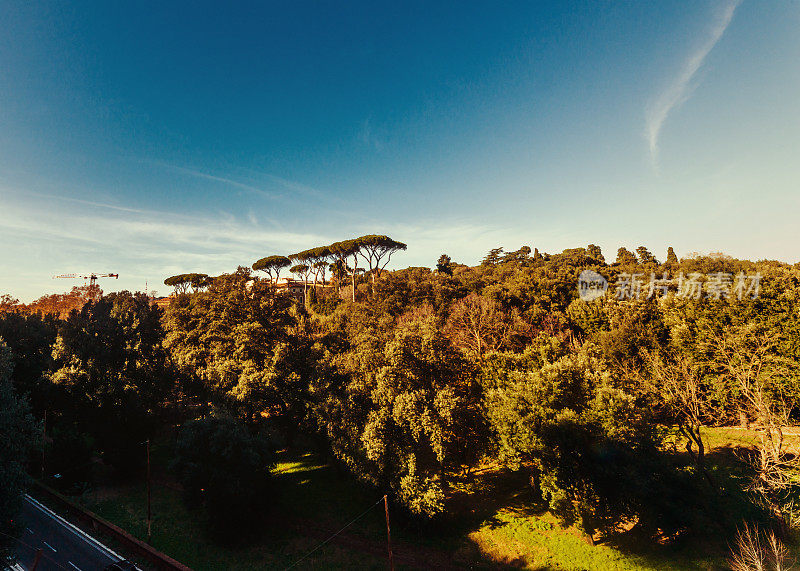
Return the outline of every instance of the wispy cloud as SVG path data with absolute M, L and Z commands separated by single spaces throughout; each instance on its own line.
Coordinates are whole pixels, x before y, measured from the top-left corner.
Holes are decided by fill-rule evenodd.
M 96 201 L 82 199 L 66 196 L 62 196 L 44 193 L 29 191 L 24 191 L 24 194 L 30 197 L 36 197 L 84 205 L 88 206 L 125 212 L 143 214 L 154 213 L 151 211 L 119 205 Z
M 224 177 L 215 175 L 194 169 L 179 166 L 161 162 L 157 162 L 160 166 L 193 177 L 213 181 L 261 195 L 270 198 L 278 198 L 277 194 L 269 192 L 255 186 Z
M 29 194 L 23 196 L 0 192 L 0 243 L 7 246 L 0 260 L 0 293 L 9 292 L 22 299 L 29 299 L 50 291 L 60 291 L 64 284 L 52 282 L 49 277 L 53 274 L 77 271 L 111 271 L 120 273 L 120 281 L 113 284 L 114 288 L 142 289 L 146 280 L 152 286 L 171 274 L 184 271 L 200 271 L 211 274 L 234 270 L 238 264 L 250 265 L 256 258 L 275 253 L 287 253 L 332 241 L 333 237 L 305 229 L 265 228 L 255 220 L 223 213 L 200 217 L 167 212 L 145 211 L 82 200 L 53 201 L 51 197 Z M 21 272 L 38 277 L 20 279 Z
M 319 199 L 324 198 L 331 198 L 324 193 L 317 189 L 305 184 L 269 173 L 262 172 L 251 169 L 236 169 L 240 172 L 245 172 L 250 174 L 246 178 L 254 179 L 249 182 L 243 182 L 227 176 L 221 176 L 200 170 L 160 161 L 146 161 L 172 171 L 192 177 L 216 182 L 263 196 L 267 198 L 279 200 L 287 199 L 293 195 L 298 194 Z M 278 186 L 290 191 L 290 193 L 273 192 L 258 185 L 255 179 L 265 179 L 268 187 Z
M 651 159 L 656 168 L 658 164 L 659 139 L 662 128 L 672 110 L 687 100 L 691 94 L 693 88 L 692 81 L 694 77 L 703 64 L 707 56 L 719 41 L 728 27 L 741 0 L 729 0 L 717 16 L 704 43 L 686 59 L 679 73 L 648 109 L 646 119 L 646 135 L 648 140 Z
M 400 224 L 382 219 L 363 219 L 360 223 L 328 224 L 319 229 L 287 220 L 287 228 L 266 226 L 250 211 L 237 216 L 221 212 L 215 215 L 197 216 L 152 210 L 145 211 L 99 202 L 67 199 L 56 201 L 47 196 L 4 192 L 0 187 L 0 244 L 10 245 L 0 258 L 0 291 L 28 301 L 45 293 L 63 291 L 65 284 L 49 277 L 54 274 L 83 271 L 119 272 L 121 278 L 108 286 L 114 289 L 143 289 L 146 282 L 157 289 L 166 276 L 189 271 L 213 274 L 234 270 L 238 264 L 248 265 L 262 256 L 292 252 L 361 234 L 386 233 L 409 244 L 409 250 L 392 260 L 392 266 L 433 265 L 438 254 L 445 251 L 458 260 L 473 263 L 489 248 L 504 245 L 516 248 L 530 240 L 528 234 L 469 220 L 419 220 L 412 224 Z
M 299 192 L 306 195 L 318 198 L 325 197 L 325 194 L 310 186 L 274 175 L 266 173 L 261 174 L 274 183 L 284 187 L 289 190 Z

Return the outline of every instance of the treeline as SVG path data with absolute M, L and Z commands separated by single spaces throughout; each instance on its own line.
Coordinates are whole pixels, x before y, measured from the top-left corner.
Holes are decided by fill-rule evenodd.
M 408 249 L 407 245 L 384 235 L 365 235 L 357 238 L 340 241 L 324 246 L 319 246 L 288 255 L 271 255 L 260 259 L 252 264 L 252 270 L 266 273 L 272 285 L 278 282 L 281 271 L 286 268 L 304 283 L 304 302 L 307 298 L 308 281 L 313 275 L 313 285 L 316 286 L 318 282 L 325 283 L 326 272 L 330 271 L 338 292 L 341 285 L 349 276 L 352 289 L 351 295 L 352 301 L 356 302 L 356 282 L 359 277 L 363 279 L 368 278 L 372 282 L 380 278 L 394 253 Z M 209 286 L 215 278 L 201 273 L 186 273 L 165 278 L 164 284 L 173 287 L 175 294 L 182 294 L 191 291 L 196 292 Z M 367 267 L 357 267 L 361 260 Z
M 12 351 L 14 389 L 29 400 L 35 417 L 47 420 L 51 470 L 73 475 L 98 452 L 121 470 L 141 456 L 132 450 L 169 419 L 187 423 L 177 464 L 189 489 L 200 489 L 216 479 L 196 466 L 214 464 L 208 453 L 217 430 L 245 443 L 263 463 L 270 461 L 263 442 L 289 446 L 309 438 L 359 480 L 386 492 L 414 518 L 433 521 L 448 517 L 453 490 L 478 468 L 494 465 L 526 473 L 534 492 L 564 524 L 575 524 L 595 542 L 631 526 L 662 542 L 694 531 L 731 538 L 742 519 L 775 529 L 786 538 L 796 521 L 798 465 L 783 436 L 797 413 L 800 316 L 800 268 L 777 262 L 739 260 L 719 254 L 678 259 L 671 248 L 663 263 L 642 246 L 634 253 L 622 248 L 611 265 L 595 245 L 551 255 L 524 247 L 513 252 L 492 249 L 479 266 L 469 267 L 442 255 L 435 267 L 384 271 L 387 256 L 406 247 L 386 237 L 364 237 L 283 257 L 271 256 L 213 279 L 193 276 L 162 313 L 142 294 L 119 293 L 92 300 L 63 319 L 11 312 L 0 317 L 0 333 Z M 708 460 L 702 425 L 749 425 L 761 435 L 756 449 L 737 473 Z M 308 295 L 302 303 L 274 291 L 279 272 L 293 263 L 330 271 L 337 288 Z M 242 466 L 237 484 L 263 499 L 262 481 L 245 477 L 256 469 L 243 458 L 224 461 Z M 609 286 L 604 295 L 581 299 L 579 283 L 586 275 L 597 276 Z M 222 491 L 216 504 L 223 513 L 232 496 Z M 747 282 L 746 295 L 735 295 L 736 281 Z M 359 273 L 359 259 L 369 266 Z M 658 278 L 657 290 L 646 285 Z
M 14 312 L 21 313 L 35 313 L 65 318 L 71 311 L 80 309 L 88 301 L 97 299 L 102 296 L 102 290 L 96 285 L 74 286 L 71 291 L 61 294 L 53 294 L 45 295 L 28 304 L 24 304 L 7 293 L 0 296 L 0 313 Z

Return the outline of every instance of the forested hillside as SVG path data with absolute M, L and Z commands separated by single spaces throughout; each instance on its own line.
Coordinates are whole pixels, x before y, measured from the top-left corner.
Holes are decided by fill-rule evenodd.
M 657 545 L 680 541 L 735 548 L 737 533 L 749 527 L 765 549 L 793 542 L 800 517 L 796 504 L 800 471 L 790 439 L 800 396 L 800 267 L 779 262 L 738 260 L 722 254 L 678 258 L 671 248 L 662 262 L 642 246 L 633 253 L 621 247 L 612 262 L 594 244 L 551 255 L 524 247 L 515 251 L 491 250 L 478 266 L 466 266 L 442 254 L 434 268 L 384 269 L 390 255 L 406 247 L 385 237 L 369 236 L 287 256 L 269 256 L 218 277 L 190 273 L 166 280 L 177 291 L 165 311 L 144 294 L 124 292 L 86 298 L 83 305 L 59 316 L 6 301 L 0 321 L 15 399 L 26 399 L 35 418 L 46 425 L 44 442 L 35 442 L 26 463 L 32 478 L 58 474 L 62 490 L 91 483 L 98 460 L 121 477 L 142 466 L 141 443 L 179 425 L 172 467 L 189 503 L 208 510 L 211 537 L 242 525 L 254 530 L 270 507 L 270 468 L 279 449 L 314 449 L 377 494 L 387 494 L 407 525 L 433 531 L 465 515 L 459 507 L 477 474 L 489 470 L 521 475 L 520 493 L 546 508 L 562 526 L 575 526 L 591 545 L 609 543 L 625 533 Z M 755 446 L 724 459 L 712 455 L 702 427 L 733 426 L 756 432 Z M 280 292 L 276 280 L 285 267 L 305 283 L 302 297 Z M 26 409 L 16 401 L 10 411 Z

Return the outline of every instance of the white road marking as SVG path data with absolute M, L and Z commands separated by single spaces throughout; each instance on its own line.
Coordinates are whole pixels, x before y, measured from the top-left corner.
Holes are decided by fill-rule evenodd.
M 42 541 L 42 543 L 54 552 L 57 552 L 57 550 L 47 543 L 48 542 Z
M 34 533 L 30 528 L 26 528 L 26 531 L 31 534 L 35 534 Z
M 75 535 L 81 537 L 101 553 L 105 555 L 110 559 L 119 561 L 125 559 L 109 548 L 61 517 L 45 506 L 30 496 L 26 494 L 25 499 L 37 509 L 60 523 Z
M 70 561 L 68 561 L 68 564 L 72 567 L 78 571 L 82 571 L 82 570 Z

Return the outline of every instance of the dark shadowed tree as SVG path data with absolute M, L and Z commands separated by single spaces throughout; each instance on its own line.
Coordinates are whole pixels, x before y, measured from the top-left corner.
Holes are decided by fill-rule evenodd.
M 193 292 L 199 291 L 208 286 L 211 278 L 207 274 L 201 273 L 191 273 L 186 275 L 192 288 Z
M 637 260 L 635 255 L 624 247 L 620 247 L 617 254 L 616 263 L 618 265 L 633 265 L 637 264 Z
M 503 252 L 503 247 L 491 249 L 483 259 L 480 265 L 487 266 L 492 266 L 497 264 L 501 261 Z
M 504 263 L 509 263 L 526 264 L 530 260 L 531 248 L 528 246 L 522 246 L 519 250 L 505 253 L 500 260 Z
M 173 465 L 184 490 L 185 498 L 190 507 L 204 506 L 207 513 L 207 523 L 209 533 L 222 539 L 231 539 L 244 532 L 252 532 L 255 525 L 262 521 L 271 502 L 269 491 L 271 468 L 274 464 L 274 454 L 266 439 L 250 432 L 246 426 L 232 417 L 214 414 L 208 417 L 190 422 L 184 425 L 179 436 Z
M 594 244 L 589 244 L 586 250 L 589 257 L 595 260 L 600 264 L 605 264 L 605 259 L 603 255 L 600 247 Z
M 0 338 L 0 562 L 6 559 L 15 544 L 14 539 L 22 529 L 17 518 L 28 481 L 25 466 L 28 453 L 34 442 L 36 431 L 35 424 L 25 401 L 15 394 L 11 380 L 13 366 L 11 352 Z
M 45 409 L 52 403 L 51 384 L 47 377 L 52 365 L 52 348 L 58 326 L 58 320 L 52 315 L 43 317 L 38 313 L 7 312 L 0 315 L 0 338 L 5 339 L 8 347 L 11 351 L 13 362 L 13 383 L 17 394 L 26 396 L 35 415 L 40 419 L 43 415 Z
M 332 276 L 336 283 L 337 291 L 339 289 L 341 282 L 345 280 L 350 273 L 350 269 L 343 260 L 338 259 L 331 263 L 330 263 L 328 267 L 331 272 Z
M 61 412 L 65 422 L 69 421 L 95 438 L 107 461 L 123 469 L 139 463 L 141 444 L 152 432 L 163 405 L 174 388 L 175 377 L 162 344 L 161 310 L 150 303 L 150 298 L 142 293 L 121 292 L 108 295 L 95 302 L 88 303 L 79 311 L 73 311 L 61 325 L 53 348 L 54 370 L 50 377 L 56 387 L 69 397 L 69 409 Z
M 15 298 L 8 294 L 3 294 L 0 298 L 0 313 L 8 312 L 9 311 L 13 311 L 19 308 L 19 300 Z
M 654 255 L 644 246 L 639 246 L 636 250 L 640 265 L 649 265 L 651 266 L 658 265 L 658 262 Z

